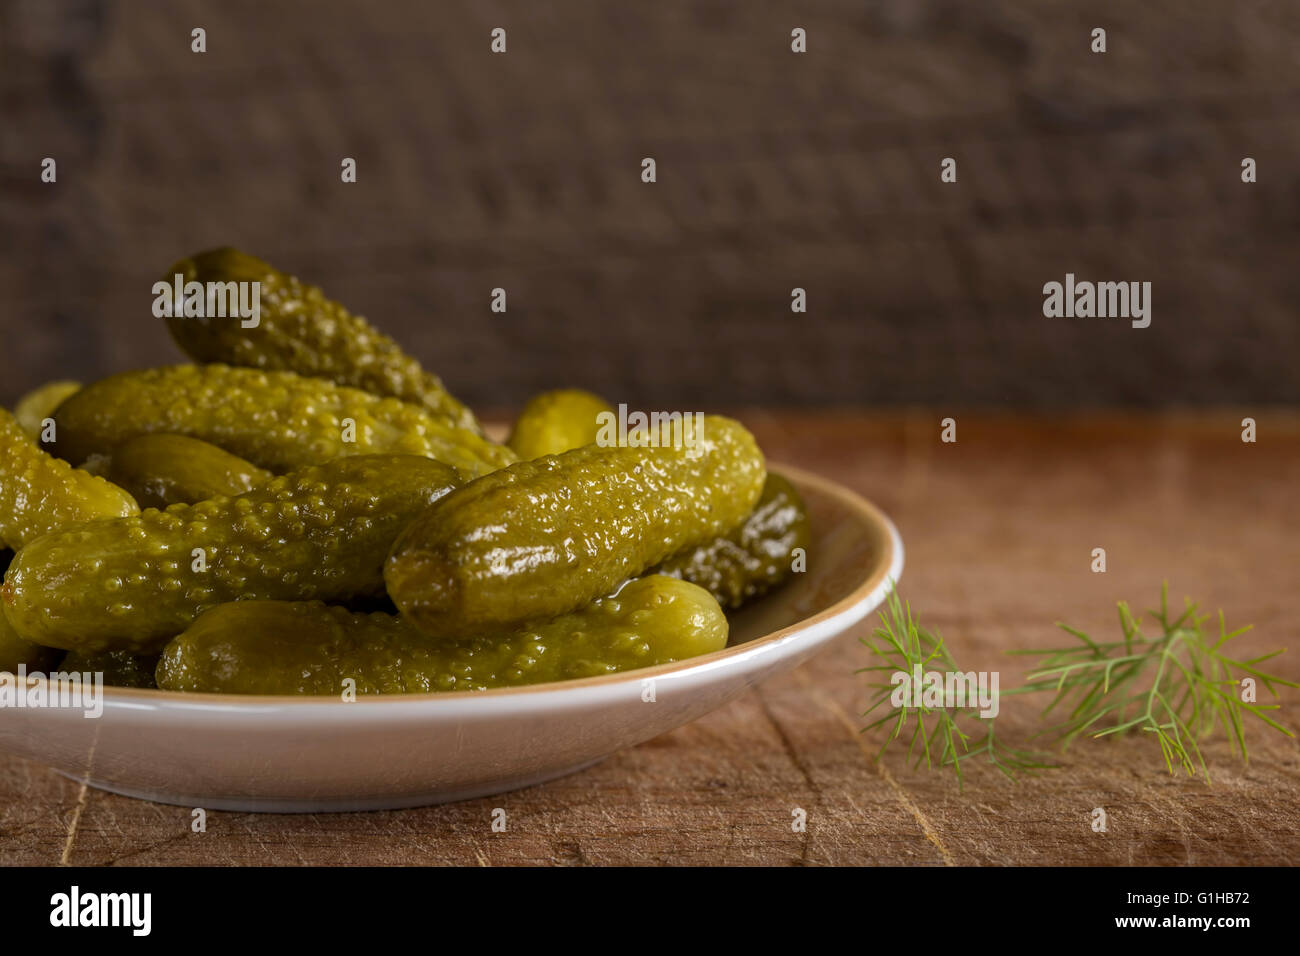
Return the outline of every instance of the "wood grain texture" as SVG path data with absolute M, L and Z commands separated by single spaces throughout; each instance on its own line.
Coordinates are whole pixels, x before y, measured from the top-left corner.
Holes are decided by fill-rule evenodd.
M 875 763 L 873 741 L 859 735 L 864 651 L 847 637 L 798 670 L 764 684 L 716 713 L 563 780 L 492 798 L 408 811 L 333 815 L 271 816 L 212 812 L 206 834 L 191 833 L 188 809 L 151 804 L 85 789 L 25 760 L 0 759 L 0 860 L 5 863 L 148 864 L 721 864 L 815 865 L 876 864 L 1292 864 L 1300 854 L 1300 748 L 1295 740 L 1251 729 L 1249 766 L 1235 762 L 1222 741 L 1207 748 L 1214 783 L 1166 775 L 1154 742 L 1142 739 L 1084 741 L 1058 769 L 1012 786 L 986 767 L 974 767 L 962 792 L 946 774 L 911 769 L 895 754 Z M 880 504 L 897 522 L 908 549 L 903 589 L 927 623 L 941 631 L 964 668 L 1001 671 L 1004 689 L 1024 673 L 1003 650 L 1057 642 L 1055 619 L 1106 634 L 1114 630 L 1117 598 L 1150 607 L 1167 577 L 1174 596 L 1191 595 L 1257 629 L 1240 640 L 1252 652 L 1291 646 L 1276 670 L 1300 680 L 1300 594 L 1294 586 L 1300 527 L 1300 414 L 1258 408 L 1259 443 L 1240 442 L 1240 414 L 1019 418 L 957 413 L 958 443 L 940 444 L 938 420 L 952 411 L 800 415 L 744 412 L 770 456 L 839 479 Z M 1019 737 L 1035 724 L 1031 702 L 1004 700 L 1005 733 Z M 1298 693 L 1287 692 L 1280 718 L 1295 728 Z M 1089 572 L 1093 547 L 1107 548 L 1109 572 Z M 1110 832 L 1091 832 L 1091 810 L 1106 808 Z M 493 834 L 489 817 L 496 806 L 507 811 L 508 830 Z M 807 833 L 791 832 L 792 809 L 808 811 Z
M 543 388 L 582 385 L 634 406 L 932 403 L 1038 406 L 1299 402 L 1296 260 L 1300 252 L 1299 5 L 1271 0 L 1034 0 L 825 0 L 799 9 L 730 0 L 669 0 L 653 3 L 315 0 L 309 15 L 289 0 L 0 0 L 0 301 L 0 403 L 49 378 L 92 378 L 179 357 L 150 312 L 152 282 L 181 255 L 234 243 L 310 280 L 399 339 L 472 404 L 516 405 Z M 1113 320 L 1045 320 L 1041 287 L 1070 271 L 1093 279 L 1153 282 L 1153 326 L 1138 333 Z M 42 157 L 59 158 L 58 185 L 38 182 Z M 809 53 L 789 52 L 791 26 L 808 29 Z M 1089 31 L 1108 28 L 1109 53 L 1089 53 Z M 489 52 L 489 30 L 508 28 L 508 54 Z M 358 159 L 358 183 L 339 182 L 341 157 Z M 807 289 L 809 313 L 790 314 L 790 289 Z M 1259 161 L 1259 183 L 1240 183 L 1242 157 Z M 958 160 L 958 183 L 939 182 L 941 158 Z M 508 314 L 488 311 L 494 287 L 509 291 Z M 189 52 L 192 27 L 208 30 L 208 53 Z M 657 158 L 659 182 L 640 183 L 644 156 Z

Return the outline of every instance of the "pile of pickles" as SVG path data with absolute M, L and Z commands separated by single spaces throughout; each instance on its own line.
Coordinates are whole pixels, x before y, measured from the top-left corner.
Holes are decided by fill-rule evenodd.
M 387 336 L 307 284 L 235 249 L 219 249 L 187 258 L 168 271 L 192 282 L 260 282 L 260 319 L 251 329 L 237 317 L 167 316 L 170 333 L 193 363 L 124 373 L 90 384 L 51 382 L 0 413 L 1 670 L 102 672 L 108 684 L 192 692 L 335 696 L 477 690 L 596 676 L 677 661 L 723 648 L 728 640 L 728 612 L 782 584 L 808 538 L 808 516 L 795 488 L 767 468 L 752 435 L 733 419 L 706 415 L 689 445 L 676 424 L 657 422 L 622 444 L 601 442 L 598 421 L 614 410 L 598 397 L 578 390 L 551 391 L 528 402 L 505 445 L 487 438 L 472 412 Z

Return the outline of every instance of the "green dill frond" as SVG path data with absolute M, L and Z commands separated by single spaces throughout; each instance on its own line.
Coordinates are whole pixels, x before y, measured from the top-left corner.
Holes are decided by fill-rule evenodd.
M 1079 643 L 1053 649 L 1012 652 L 1043 657 L 1022 686 L 1006 693 L 1052 693 L 1042 713 L 1057 720 L 1040 733 L 1066 749 L 1080 736 L 1103 737 L 1137 732 L 1154 735 L 1169 773 L 1201 774 L 1209 782 L 1209 771 L 1199 746 L 1219 728 L 1226 734 L 1233 750 L 1244 762 L 1249 760 L 1245 729 L 1250 717 L 1290 737 L 1294 735 L 1269 715 L 1280 706 L 1274 703 L 1263 704 L 1244 699 L 1242 680 L 1249 678 L 1276 698 L 1279 686 L 1298 687 L 1297 683 L 1263 671 L 1259 665 L 1280 654 L 1281 650 L 1243 661 L 1224 652 L 1231 641 L 1250 630 L 1248 626 L 1229 632 L 1222 611 L 1218 615 L 1218 633 L 1204 629 L 1211 617 L 1198 614 L 1198 605 L 1188 599 L 1177 616 L 1170 610 L 1166 582 L 1159 609 L 1148 611 L 1156 630 L 1150 637 L 1143 633 L 1140 618 L 1122 601 L 1118 606 L 1121 640 L 1099 643 L 1077 629 L 1057 624 Z
M 956 672 L 959 668 L 940 636 L 920 625 L 909 604 L 902 600 L 895 586 L 891 588 L 876 628 L 860 642 L 869 649 L 877 663 L 857 670 L 879 678 L 867 686 L 873 692 L 863 718 L 885 709 L 862 729 L 864 733 L 884 728 L 884 739 L 876 756 L 879 760 L 891 746 L 906 740 L 907 756 L 914 766 L 952 768 L 960 785 L 964 784 L 963 762 L 982 757 L 1013 781 L 1019 773 L 1052 767 L 1043 755 L 1007 747 L 995 735 L 995 719 L 980 717 L 978 708 L 911 705 L 896 708 L 891 701 L 896 686 L 889 678 L 898 671 L 911 675 L 918 666 L 924 671 Z

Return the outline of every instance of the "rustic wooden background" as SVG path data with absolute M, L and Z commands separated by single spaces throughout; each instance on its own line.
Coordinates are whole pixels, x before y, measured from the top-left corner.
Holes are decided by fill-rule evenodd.
M 313 0 L 310 5 L 273 0 L 0 0 L 0 403 L 51 376 L 86 378 L 178 357 L 149 311 L 152 281 L 183 253 L 234 243 L 307 277 L 399 337 L 472 403 L 509 407 L 547 386 L 582 384 L 639 407 L 944 402 L 1024 407 L 1297 402 L 1300 167 L 1300 5 L 1272 0 L 989 0 L 823 0 L 790 9 L 730 0 L 666 0 L 656 3 Z M 1154 325 L 1138 332 L 1117 321 L 1044 319 L 1040 287 L 1070 270 L 1085 278 L 1153 281 Z M 42 157 L 58 158 L 58 184 L 37 181 Z M 789 313 L 793 286 L 808 289 L 810 313 Z M 489 52 L 489 30 L 508 28 L 508 54 Z M 358 159 L 359 183 L 339 182 L 341 157 Z M 1260 183 L 1240 183 L 1241 157 L 1258 160 Z M 488 311 L 490 289 L 508 289 L 508 314 Z M 640 183 L 641 157 L 657 158 L 659 183 Z M 939 161 L 958 159 L 958 184 L 940 184 Z M 809 53 L 790 53 L 791 27 L 808 30 Z M 1089 31 L 1109 30 L 1109 53 L 1090 53 Z M 190 30 L 206 28 L 208 53 L 190 53 Z
M 1294 864 L 1300 856 L 1300 744 L 1277 733 L 1249 729 L 1250 765 L 1237 763 L 1222 741 L 1206 749 L 1214 782 L 1168 776 L 1152 739 L 1081 741 L 1057 769 L 1013 786 L 984 765 L 971 769 L 964 792 L 946 774 L 910 769 L 897 754 L 873 762 L 877 742 L 858 733 L 865 704 L 864 649 L 847 637 L 796 671 L 765 683 L 709 716 L 565 779 L 518 792 L 440 807 L 364 814 L 280 816 L 212 812 L 206 833 L 192 833 L 190 809 L 146 803 L 89 789 L 28 761 L 0 757 L 0 862 L 18 864 L 638 864 Z M 1240 442 L 1240 415 L 1071 417 L 1060 421 L 958 414 L 958 443 L 940 444 L 937 413 L 777 415 L 755 411 L 744 416 L 772 457 L 816 470 L 871 497 L 896 519 L 908 551 L 902 589 L 927 623 L 940 631 L 965 669 L 1000 670 L 1004 689 L 1020 682 L 1023 671 L 1005 649 L 1059 645 L 1056 619 L 1108 636 L 1116 631 L 1115 600 L 1151 607 L 1166 577 L 1175 600 L 1189 594 L 1256 630 L 1240 639 L 1243 657 L 1290 646 L 1274 666 L 1285 678 L 1300 680 L 1300 594 L 1294 585 L 1300 526 L 1300 414 L 1261 414 L 1258 444 Z M 1019 743 L 1036 722 L 1033 701 L 1004 699 L 999 729 Z M 1286 690 L 1279 719 L 1294 730 L 1300 692 Z M 1089 571 L 1094 547 L 1107 548 L 1108 573 Z M 1108 833 L 1091 831 L 1092 810 L 1107 810 Z M 790 830 L 795 806 L 808 812 L 807 833 Z M 492 810 L 506 809 L 508 831 L 491 832 Z
M 824 0 L 798 9 L 716 0 L 648 4 L 451 2 L 0 0 L 0 403 L 50 377 L 86 378 L 178 358 L 149 309 L 151 283 L 180 254 L 233 243 L 311 279 L 403 341 L 473 404 L 508 410 L 540 388 L 579 384 L 641 407 L 742 406 L 769 454 L 849 483 L 895 516 L 909 548 L 905 591 L 968 667 L 1020 673 L 1001 650 L 1054 641 L 1054 619 L 1106 631 L 1117 598 L 1154 602 L 1161 580 L 1257 627 L 1247 646 L 1297 650 L 1300 418 L 1275 406 L 1300 402 L 1297 243 L 1300 214 L 1300 6 L 1272 1 Z M 1211 747 L 1214 784 L 1165 776 L 1150 740 L 1084 743 L 1059 770 L 1014 787 L 977 770 L 962 793 L 945 777 L 873 760 L 859 734 L 862 652 L 849 637 L 811 663 L 698 722 L 565 780 L 493 799 L 394 813 L 284 817 L 212 813 L 207 834 L 190 833 L 188 811 L 90 791 L 29 762 L 0 758 L 0 863 L 31 863 L 1294 863 L 1300 846 L 1300 746 L 1256 733 L 1249 767 Z M 1154 282 L 1153 326 L 1041 317 L 1041 285 L 1065 275 Z M 1051 418 L 959 414 L 959 444 L 937 443 L 937 417 L 980 405 L 1056 411 Z M 1074 417 L 1073 406 L 1227 405 L 1244 411 Z M 779 412 L 778 407 L 915 404 L 934 412 Z M 1003 712 L 1013 733 L 1033 725 L 1029 704 L 1012 700 Z M 1239 442 L 1242 414 L 1260 419 L 1259 444 Z M 809 290 L 809 314 L 790 315 L 790 287 Z M 487 33 L 506 26 L 510 52 L 492 56 Z M 789 53 L 791 27 L 808 29 L 810 53 Z M 359 183 L 339 183 L 341 157 L 358 158 Z M 1087 51 L 1092 27 L 1108 29 L 1110 53 Z M 37 181 L 42 157 L 58 158 L 58 184 Z M 938 182 L 943 156 L 959 160 L 957 185 Z M 1240 183 L 1241 157 L 1259 161 L 1260 183 Z M 1090 574 L 1089 552 L 1106 546 L 1110 572 Z M 639 182 L 641 157 L 658 159 L 658 184 Z M 487 310 L 494 286 L 509 290 L 508 314 Z M 505 806 L 511 829 L 491 834 L 489 812 Z M 808 833 L 790 832 L 792 807 L 809 810 Z M 1110 833 L 1088 828 L 1093 807 L 1108 809 Z M 194 26 L 208 30 L 208 54 L 188 50 Z M 1293 693 L 1281 718 L 1295 728 Z M 1292 655 L 1278 669 L 1300 678 Z

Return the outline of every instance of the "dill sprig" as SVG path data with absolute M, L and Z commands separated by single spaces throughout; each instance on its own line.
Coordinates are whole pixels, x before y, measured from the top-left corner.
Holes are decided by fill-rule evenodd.
M 1138 732 L 1154 734 L 1170 774 L 1181 766 L 1189 776 L 1199 771 L 1209 783 L 1209 772 L 1199 745 L 1220 725 L 1243 761 L 1249 761 L 1245 732 L 1246 717 L 1252 717 L 1290 737 L 1294 734 L 1268 715 L 1280 706 L 1242 700 L 1241 681 L 1250 676 L 1277 698 L 1279 686 L 1298 687 L 1296 683 L 1261 670 L 1260 664 L 1283 653 L 1283 649 L 1242 661 L 1228 656 L 1224 649 L 1229 642 L 1250 630 L 1250 625 L 1228 632 L 1222 610 L 1218 615 L 1218 637 L 1203 628 L 1210 616 L 1197 614 L 1198 605 L 1189 600 L 1176 618 L 1169 609 L 1167 582 L 1162 588 L 1160 609 L 1148 611 L 1160 631 L 1149 638 L 1141 632 L 1141 621 L 1123 601 L 1118 606 L 1122 640 L 1100 643 L 1078 629 L 1057 623 L 1079 643 L 1062 648 L 1009 652 L 1044 657 L 1027 677 L 1027 683 L 1006 693 L 1055 692 L 1042 715 L 1069 713 L 1041 733 L 1065 749 L 1082 734 L 1100 737 Z
M 995 735 L 995 719 L 981 717 L 977 707 L 893 706 L 891 698 L 896 686 L 889 678 L 897 672 L 913 675 L 914 669 L 958 672 L 957 666 L 939 634 L 920 626 L 909 604 L 902 601 L 895 587 L 891 587 L 884 610 L 879 613 L 880 625 L 859 641 L 869 649 L 880 663 L 859 669 L 856 673 L 873 673 L 884 678 L 868 686 L 875 691 L 864 718 L 883 706 L 889 709 L 862 729 L 866 733 L 883 726 L 889 730 L 877 755 L 877 759 L 911 727 L 906 754 L 913 765 L 952 767 L 960 786 L 963 782 L 962 761 L 982 756 L 1013 781 L 1017 773 L 1052 767 L 1042 755 L 1005 746 Z

